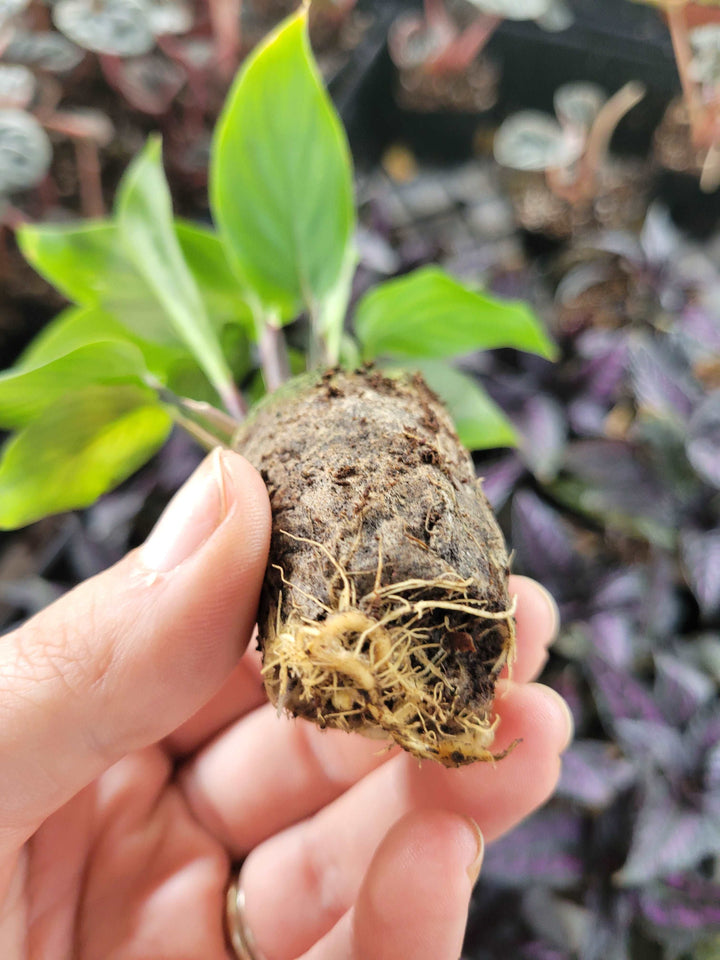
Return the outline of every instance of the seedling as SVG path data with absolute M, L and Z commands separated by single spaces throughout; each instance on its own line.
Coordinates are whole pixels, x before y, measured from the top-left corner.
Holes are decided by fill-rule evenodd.
M 586 203 L 595 198 L 607 159 L 610 142 L 619 121 L 644 97 L 644 89 L 640 83 L 630 82 L 609 100 L 598 86 L 586 83 L 564 85 L 556 91 L 554 102 L 557 120 L 537 111 L 523 111 L 507 119 L 497 131 L 494 144 L 495 157 L 500 166 L 519 171 L 543 171 L 552 193 L 574 206 Z
M 686 0 L 643 0 L 661 8 L 668 22 L 690 128 L 690 133 L 694 149 L 700 153 L 700 183 L 703 190 L 711 192 L 720 187 L 720 0 L 703 0 L 697 3 Z
M 467 0 L 463 16 L 459 17 L 450 11 L 454 5 L 441 0 L 424 0 L 424 15 L 410 13 L 399 17 L 391 29 L 389 40 L 391 53 L 397 66 L 404 70 L 420 69 L 430 74 L 463 73 L 483 50 L 504 19 L 517 20 L 534 20 L 548 29 L 561 30 L 570 25 L 572 17 L 563 0 Z
M 210 169 L 210 197 L 216 230 L 174 220 L 158 139 L 152 138 L 122 178 L 112 218 L 88 224 L 23 227 L 18 238 L 28 260 L 73 302 L 0 379 L 0 426 L 13 431 L 0 463 L 0 526 L 14 528 L 52 512 L 85 506 L 137 469 L 162 445 L 175 421 L 208 446 L 222 443 L 242 452 L 264 473 L 273 507 L 272 547 L 259 618 L 266 687 L 274 704 L 321 724 L 391 738 L 412 753 L 453 766 L 490 757 L 495 724 L 491 709 L 495 680 L 514 650 L 513 607 L 507 591 L 508 560 L 502 537 L 448 413 L 420 375 L 446 400 L 462 437 L 470 448 L 513 444 L 513 428 L 476 383 L 450 366 L 451 357 L 481 348 L 512 347 L 550 358 L 555 349 L 529 309 L 466 288 L 436 267 L 425 268 L 372 289 L 355 307 L 352 334 L 346 321 L 355 264 L 352 166 L 343 129 L 322 85 L 311 54 L 305 8 L 282 24 L 246 63 L 237 77 L 215 132 Z M 288 361 L 284 328 L 302 314 L 310 331 L 305 356 Z M 299 374 L 286 383 L 291 365 Z
M 84 215 L 103 216 L 105 209 L 101 177 L 102 160 L 113 134 L 109 117 L 73 102 L 74 74 L 86 69 L 95 57 L 107 81 L 133 109 L 165 121 L 172 110 L 182 114 L 173 124 L 172 166 L 196 174 L 195 155 L 205 157 L 208 137 L 207 116 L 215 117 L 220 105 L 220 85 L 224 89 L 236 71 L 241 55 L 241 0 L 203 0 L 203 4 L 190 4 L 189 0 L 60 0 L 50 5 L 37 0 L 8 0 L 0 4 L 0 104 L 25 110 L 54 135 L 53 141 L 68 137 L 76 154 L 80 209 Z M 59 193 L 44 167 L 36 162 L 38 136 L 28 146 L 30 153 L 23 189 L 38 186 L 37 197 L 44 208 L 56 206 Z M 7 102 L 4 77 L 24 69 L 34 87 L 33 97 L 22 105 Z M 7 204 L 6 222 L 26 218 L 20 199 L 18 208 Z

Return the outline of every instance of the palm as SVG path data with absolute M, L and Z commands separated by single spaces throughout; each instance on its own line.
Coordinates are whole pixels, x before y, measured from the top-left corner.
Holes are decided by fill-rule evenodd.
M 249 922 L 267 960 L 321 959 L 348 955 L 332 943 L 336 931 L 348 925 L 375 852 L 390 829 L 407 811 L 440 808 L 474 817 L 489 841 L 507 830 L 546 798 L 554 785 L 567 735 L 566 720 L 543 689 L 529 682 L 539 671 L 552 630 L 545 601 L 533 585 L 517 577 L 519 659 L 498 703 L 501 719 L 498 750 L 520 736 L 524 743 L 497 767 L 481 764 L 456 771 L 418 762 L 397 750 L 385 751 L 375 742 L 279 717 L 264 699 L 256 656 L 247 654 L 217 695 L 163 743 L 124 757 L 45 822 L 14 863 L 0 929 L 2 944 L 13 944 L 2 956 L 86 960 L 223 960 L 227 957 L 223 927 L 224 897 L 232 862 L 246 858 L 243 876 Z M 394 890 L 390 932 L 369 933 L 352 958 L 419 956 L 409 939 L 423 931 L 410 919 L 419 912 L 430 924 L 433 903 L 445 918 L 453 903 L 443 904 L 438 888 L 459 901 L 460 937 L 466 902 L 444 876 L 444 845 L 434 848 L 428 835 L 427 877 L 436 876 L 428 902 L 417 902 L 408 883 Z M 392 930 L 405 939 L 392 946 Z
M 126 757 L 49 819 L 26 847 L 16 871 L 18 886 L 24 874 L 23 896 L 15 909 L 28 917 L 27 941 L 15 956 L 80 960 L 200 958 L 226 960 L 221 915 L 229 864 L 222 846 L 196 821 L 179 787 L 173 781 L 173 763 L 164 751 L 157 747 Z

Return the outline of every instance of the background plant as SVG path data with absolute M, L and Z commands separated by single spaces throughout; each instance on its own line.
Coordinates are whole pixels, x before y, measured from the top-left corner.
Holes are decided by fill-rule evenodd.
M 424 14 L 419 15 L 412 13 L 402 15 L 394 24 L 389 39 L 391 51 L 397 65 L 404 69 L 420 68 L 432 74 L 451 73 L 462 74 L 483 50 L 504 19 L 519 20 L 534 20 L 548 30 L 563 30 L 572 22 L 572 15 L 564 0 L 442 0 L 424 0 Z
M 152 138 L 122 178 L 112 219 L 77 225 L 23 227 L 18 238 L 27 258 L 75 304 L 62 313 L 0 379 L 0 425 L 15 431 L 6 444 L 0 466 L 0 524 L 6 528 L 25 524 L 50 512 L 87 505 L 142 464 L 166 439 L 174 417 L 203 441 L 228 440 L 251 400 L 286 380 L 292 367 L 282 328 L 302 314 L 308 325 L 307 359 L 296 358 L 300 368 L 370 360 L 420 369 L 455 411 L 463 437 L 472 446 L 512 443 L 514 434 L 500 411 L 480 388 L 444 361 L 478 348 L 515 347 L 550 356 L 554 349 L 530 311 L 520 303 L 502 303 L 465 287 L 435 267 L 423 269 L 369 292 L 356 307 L 354 340 L 343 330 L 355 264 L 352 167 L 342 128 L 323 89 L 310 52 L 306 28 L 307 12 L 299 13 L 278 30 L 246 64 L 234 84 L 215 132 L 210 175 L 210 198 L 218 232 L 173 219 L 170 192 L 162 169 L 160 141 Z
M 701 187 L 709 193 L 720 187 L 720 3 L 714 0 L 639 0 L 659 7 L 667 19 L 689 122 L 692 145 L 700 153 Z

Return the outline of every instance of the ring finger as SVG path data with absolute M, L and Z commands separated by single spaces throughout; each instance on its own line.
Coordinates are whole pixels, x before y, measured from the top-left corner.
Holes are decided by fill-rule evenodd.
M 247 919 L 266 960 L 288 960 L 301 954 L 327 933 L 351 906 L 376 847 L 390 827 L 407 812 L 432 806 L 471 816 L 489 841 L 506 831 L 545 800 L 554 787 L 559 771 L 559 756 L 572 734 L 567 710 L 554 692 L 538 685 L 518 685 L 510 683 L 498 699 L 498 711 L 502 716 L 498 746 L 501 750 L 519 736 L 524 741 L 498 765 L 478 764 L 459 770 L 447 770 L 429 762 L 420 766 L 408 756 L 398 756 L 373 772 L 310 820 L 304 821 L 261 844 L 246 860 L 243 873 Z

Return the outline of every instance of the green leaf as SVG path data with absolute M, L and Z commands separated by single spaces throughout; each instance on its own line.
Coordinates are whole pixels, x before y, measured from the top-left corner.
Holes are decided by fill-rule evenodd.
M 34 225 L 22 227 L 18 234 L 20 248 L 28 261 L 66 297 L 77 304 L 102 308 L 124 324 L 132 333 L 148 341 L 177 346 L 180 342 L 177 334 L 169 324 L 152 290 L 127 256 L 122 246 L 116 225 L 108 221 L 77 226 Z
M 145 463 L 164 442 L 171 427 L 171 419 L 165 410 L 155 402 L 151 391 L 135 386 L 94 386 L 66 395 L 6 443 L 0 463 L 0 529 L 12 529 L 25 525 L 51 513 L 88 506 L 103 493 L 119 483 Z
M 144 149 L 133 161 L 124 176 L 119 189 L 116 205 L 117 220 L 126 253 L 162 306 L 176 334 L 186 345 L 232 412 L 236 412 L 234 387 L 231 373 L 223 356 L 218 337 L 211 324 L 194 278 L 186 263 L 174 229 L 170 193 L 162 165 L 161 144 L 159 138 L 150 138 Z
M 134 345 L 142 354 L 147 370 L 164 383 L 167 379 L 172 368 L 183 358 L 189 356 L 184 348 L 164 346 L 146 341 L 132 333 L 116 318 L 99 307 L 73 307 L 67 308 L 55 317 L 32 342 L 17 361 L 16 368 L 26 370 L 40 366 L 84 346 L 102 341 L 113 340 L 125 342 Z
M 389 281 L 368 293 L 359 303 L 355 317 L 355 331 L 362 345 L 365 360 L 384 355 L 437 358 L 450 357 L 478 350 L 511 347 L 552 359 L 556 354 L 556 348 L 529 307 L 522 302 L 506 302 L 470 290 L 437 267 L 425 267 L 399 279 Z
M 518 437 L 512 425 L 502 411 L 473 378 L 442 362 L 423 361 L 419 363 L 408 364 L 407 368 L 421 373 L 432 390 L 436 392 L 447 408 L 453 420 L 461 442 L 470 450 L 477 450 L 518 445 Z
M 355 222 L 351 157 L 342 125 L 324 89 L 311 52 L 307 32 L 307 13 L 305 9 L 288 19 L 249 57 L 235 82 L 217 126 L 211 154 L 210 189 L 214 218 L 238 271 L 266 309 L 291 319 L 302 301 L 311 309 L 338 283 Z
M 126 253 L 116 224 L 110 220 L 77 225 L 23 225 L 18 232 L 19 245 L 28 262 L 70 300 L 77 304 L 101 308 L 146 342 L 157 342 L 176 346 L 182 343 L 158 301 L 156 294 Z M 242 288 L 229 263 L 219 237 L 209 229 L 180 220 L 175 222 L 174 228 L 183 253 L 197 284 L 207 312 L 215 328 L 219 330 L 228 323 L 239 323 L 250 333 L 252 329 L 252 315 L 243 295 Z
M 186 221 L 176 219 L 174 225 L 175 231 L 186 262 L 195 279 L 207 312 L 215 329 L 231 324 L 239 324 L 249 336 L 253 335 L 253 318 L 240 282 L 229 261 L 222 241 L 212 229 Z
M 141 352 L 133 344 L 109 341 L 86 345 L 33 369 L 14 368 L 0 375 L 0 428 L 15 428 L 25 425 L 70 392 L 95 384 L 124 384 L 131 383 L 142 386 L 146 369 Z

